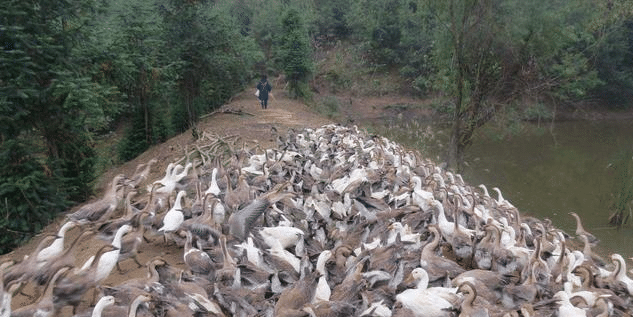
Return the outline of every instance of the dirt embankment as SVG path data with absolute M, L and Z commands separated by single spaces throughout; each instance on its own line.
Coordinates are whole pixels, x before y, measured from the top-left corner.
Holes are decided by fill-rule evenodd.
M 214 113 L 205 115 L 197 127 L 198 135 L 205 134 L 227 139 L 251 148 L 258 146 L 262 149 L 274 147 L 277 135 L 285 135 L 288 129 L 316 128 L 329 123 L 340 123 L 319 114 L 308 106 L 296 100 L 288 99 L 284 92 L 276 92 L 266 110 L 261 109 L 255 96 L 248 90 L 235 97 L 227 104 Z M 157 163 L 152 168 L 148 179 L 152 181 L 162 178 L 169 163 L 179 160 L 189 151 L 195 148 L 196 143 L 191 130 L 152 147 L 135 159 L 120 166 L 111 169 L 102 175 L 98 181 L 96 198 L 100 198 L 105 188 L 115 175 L 120 174 L 132 176 L 138 164 L 157 159 Z M 398 97 L 362 98 L 340 97 L 341 124 L 358 124 L 366 120 L 375 120 L 394 113 L 382 111 L 385 105 L 419 103 L 419 101 Z M 183 265 L 181 248 L 176 246 L 164 246 L 161 236 L 151 238 L 155 242 L 144 244 L 139 256 L 139 261 L 143 263 L 156 256 L 161 256 L 170 263 Z M 32 253 L 45 235 L 56 233 L 65 220 L 63 216 L 50 225 L 41 233 L 27 244 L 0 258 L 0 263 L 9 260 L 20 261 Z M 129 260 L 122 263 L 123 274 L 114 269 L 112 273 L 105 281 L 104 285 L 117 285 L 126 280 L 146 276 L 148 270 L 144 267 L 138 268 L 134 261 Z M 75 249 L 75 265 L 80 266 L 102 246 L 108 242 L 93 238 L 87 241 L 80 241 Z M 14 309 L 30 303 L 34 300 L 16 293 L 11 304 Z M 80 233 L 81 229 L 74 228 L 67 232 L 65 239 L 67 247 Z M 34 288 L 28 284 L 23 291 L 27 294 L 34 294 Z M 90 295 L 86 295 L 80 309 L 86 309 Z M 66 308 L 61 316 L 71 316 L 70 308 Z

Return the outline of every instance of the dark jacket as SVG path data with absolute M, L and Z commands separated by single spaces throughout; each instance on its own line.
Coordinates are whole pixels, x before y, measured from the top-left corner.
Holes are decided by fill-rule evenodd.
M 269 93 L 272 89 L 272 87 L 268 81 L 263 82 L 261 81 L 257 84 L 257 88 L 260 92 L 259 95 L 259 99 L 264 100 L 268 99 L 268 95 Z

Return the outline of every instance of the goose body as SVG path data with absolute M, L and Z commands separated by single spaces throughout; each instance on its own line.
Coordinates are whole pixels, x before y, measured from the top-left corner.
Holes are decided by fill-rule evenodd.
M 206 275 L 210 274 L 213 270 L 213 263 L 209 255 L 205 252 L 199 249 L 192 246 L 192 234 L 189 230 L 185 230 L 186 238 L 184 249 L 183 258 L 185 263 L 194 274 L 199 274 Z
M 112 305 L 116 302 L 114 296 L 108 295 L 109 296 L 105 296 L 101 297 L 93 309 L 91 316 L 92 317 L 102 317 L 103 310 L 107 307 Z
M 417 317 L 436 317 L 451 316 L 450 311 L 449 310 L 453 308 L 453 304 L 447 300 L 444 293 L 437 288 L 433 288 L 432 290 L 427 289 L 429 280 L 426 271 L 421 268 L 417 268 L 411 273 L 414 278 L 419 280 L 416 288 L 407 289 L 400 293 L 396 297 L 396 302 L 401 303 L 403 307 L 409 310 Z
M 204 194 L 207 195 L 212 194 L 217 197 L 221 192 L 217 182 L 217 178 L 218 168 L 214 167 L 212 171 L 211 182 L 208 189 L 206 190 Z
M 96 281 L 100 281 L 103 280 L 109 276 L 112 270 L 118 262 L 123 235 L 127 234 L 132 228 L 130 225 L 123 225 L 118 229 L 116 234 L 111 244 L 114 250 L 104 253 L 99 259 L 97 264 L 97 268 L 94 276 Z
M 325 250 L 321 252 L 318 258 L 316 266 L 316 270 L 321 274 L 318 281 L 316 288 L 315 295 L 313 302 L 325 301 L 329 301 L 331 294 L 331 290 L 328 284 L 327 279 L 327 271 L 325 270 L 325 266 L 326 262 L 331 258 L 332 254 L 331 250 Z
M 162 227 L 157 230 L 159 231 L 168 232 L 172 232 L 177 230 L 184 221 L 184 215 L 182 209 L 182 200 L 186 194 L 185 191 L 180 191 L 177 196 L 174 205 L 165 215 L 163 219 L 163 223 Z
M 65 236 L 66 232 L 77 225 L 77 222 L 73 221 L 68 221 L 60 228 L 57 234 L 57 238 L 47 247 L 41 250 L 37 255 L 36 262 L 37 260 L 37 267 L 40 268 L 46 264 L 50 260 L 58 256 L 63 252 Z
M 280 244 L 281 248 L 288 248 L 296 245 L 299 240 L 303 239 L 304 234 L 303 230 L 294 227 L 282 226 L 278 226 L 276 227 L 266 227 L 262 228 L 259 232 L 263 239 L 266 244 L 270 247 L 274 247 L 278 244 Z

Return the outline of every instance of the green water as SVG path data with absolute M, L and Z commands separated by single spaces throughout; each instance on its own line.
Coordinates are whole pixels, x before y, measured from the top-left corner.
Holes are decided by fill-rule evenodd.
M 480 133 L 466 153 L 467 167 L 462 175 L 465 181 L 474 186 L 485 183 L 491 195 L 496 196 L 491 187 L 499 187 L 504 197 L 519 209 L 523 215 L 535 216 L 540 219 L 550 218 L 554 225 L 575 237 L 575 219 L 568 213 L 573 211 L 580 215 L 585 229 L 600 239 L 598 252 L 605 255 L 616 252 L 627 258 L 633 256 L 633 219 L 620 229 L 608 225 L 609 210 L 608 206 L 614 187 L 614 169 L 609 167 L 620 150 L 633 147 L 633 122 L 620 120 L 592 122 L 588 121 L 558 122 L 550 129 L 526 129 L 532 132 L 501 139 Z M 411 132 L 414 125 L 424 127 L 424 123 L 407 123 L 401 130 L 393 123 L 386 128 L 396 141 L 417 148 L 433 157 L 437 157 L 438 148 L 431 145 L 446 139 L 446 130 L 439 127 L 432 128 L 437 132 L 428 140 Z

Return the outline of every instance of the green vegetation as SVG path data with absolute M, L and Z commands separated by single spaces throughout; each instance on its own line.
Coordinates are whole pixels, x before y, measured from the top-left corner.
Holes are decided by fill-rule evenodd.
M 8 250 L 37 231 L 70 206 L 90 198 L 96 170 L 133 158 L 154 144 L 195 126 L 199 117 L 223 104 L 262 74 L 286 79 L 289 96 L 308 99 L 323 86 L 331 94 L 371 95 L 404 94 L 437 99 L 430 103 L 450 120 L 453 129 L 445 161 L 458 170 L 474 133 L 487 122 L 505 117 L 515 120 L 550 120 L 558 109 L 607 105 L 614 110 L 632 107 L 633 75 L 633 4 L 629 1 L 587 1 L 450 0 L 446 1 L 410 0 L 271 0 L 264 2 L 253 0 L 126 0 L 36 0 L 30 1 L 6 0 L 0 10 L 0 163 L 1 234 L 0 252 Z M 125 127 L 125 134 L 117 146 L 118 158 L 102 158 L 94 142 L 119 127 Z M 338 113 L 339 100 L 334 96 L 310 103 L 323 108 L 330 116 Z
M 610 208 L 611 214 L 609 218 L 609 223 L 619 227 L 625 224 L 633 215 L 633 211 L 631 207 L 633 200 L 633 150 L 629 148 L 619 152 L 614 159 L 612 164 L 610 164 L 607 171 L 613 180 L 610 201 Z

